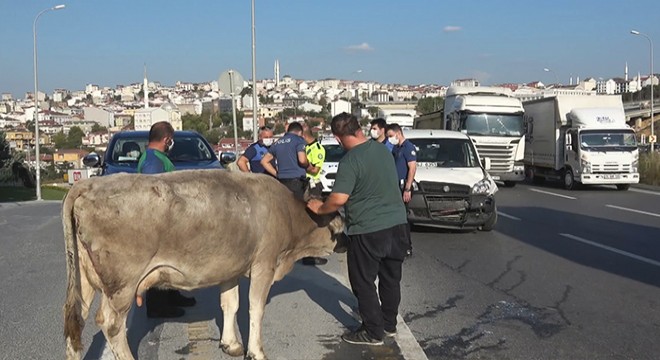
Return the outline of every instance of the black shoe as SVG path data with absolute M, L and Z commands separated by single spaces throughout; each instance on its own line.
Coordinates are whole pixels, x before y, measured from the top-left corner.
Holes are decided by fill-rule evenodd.
M 302 263 L 305 265 L 323 265 L 327 263 L 328 261 L 327 259 L 318 257 L 305 257 L 302 259 Z
M 341 336 L 342 340 L 348 343 L 360 345 L 369 345 L 376 346 L 384 344 L 383 340 L 376 339 L 370 336 L 365 328 L 360 328 L 354 332 L 348 333 Z
M 393 331 L 384 330 L 384 335 L 387 337 L 395 337 L 397 334 L 397 332 L 395 328 Z
M 197 300 L 193 297 L 187 297 L 183 295 L 178 291 L 172 291 L 168 300 L 169 300 L 169 304 L 173 306 L 186 307 L 190 307 L 195 305 Z
M 162 306 L 164 307 L 151 308 L 147 307 L 147 318 L 177 318 L 181 317 L 185 315 L 185 311 L 180 308 L 172 306 Z

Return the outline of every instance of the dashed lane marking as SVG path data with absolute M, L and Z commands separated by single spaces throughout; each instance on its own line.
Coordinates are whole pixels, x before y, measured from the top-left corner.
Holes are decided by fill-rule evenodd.
M 535 192 L 549 195 L 567 199 L 575 200 L 578 198 L 570 196 L 556 193 L 551 192 L 537 189 L 533 188 L 529 188 L 529 190 Z
M 660 196 L 660 192 L 656 191 L 647 190 L 635 188 L 630 188 L 628 191 L 639 193 L 648 194 L 653 195 Z
M 620 210 L 632 212 L 642 214 L 656 217 L 660 217 L 660 214 L 639 210 L 628 208 L 618 206 L 614 205 L 609 205 L 609 204 L 605 206 L 607 207 Z
M 660 262 L 655 260 L 643 257 L 632 253 L 609 246 L 605 245 L 592 241 L 570 234 L 560 233 L 559 235 L 563 237 L 571 239 L 577 241 L 606 250 L 640 261 L 656 266 L 660 267 Z

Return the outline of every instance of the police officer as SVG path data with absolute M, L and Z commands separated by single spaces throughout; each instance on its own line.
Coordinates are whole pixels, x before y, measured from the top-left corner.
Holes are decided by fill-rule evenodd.
M 306 176 L 306 169 L 309 165 L 305 151 L 306 141 L 301 137 L 303 129 L 302 125 L 297 122 L 292 122 L 289 126 L 285 135 L 271 146 L 268 151 L 261 160 L 261 164 L 269 174 L 275 177 L 290 190 L 291 190 L 298 199 L 303 200 L 305 190 L 307 185 Z M 274 158 L 278 164 L 276 169 L 271 162 Z
M 303 132 L 303 137 L 307 144 L 305 150 L 309 165 L 306 170 L 308 183 L 308 189 L 309 195 L 313 198 L 322 199 L 322 187 L 320 180 L 321 171 L 325 160 L 325 148 L 322 146 L 309 128 L 305 128 Z M 304 257 L 301 262 L 306 265 L 324 265 L 329 261 L 325 258 L 317 257 Z
M 153 124 L 149 132 L 149 136 L 147 148 L 138 161 L 137 172 L 145 174 L 155 174 L 174 171 L 175 167 L 166 154 L 174 146 L 174 130 L 171 123 L 164 121 Z M 184 310 L 176 306 L 193 306 L 196 302 L 195 298 L 183 296 L 178 290 L 166 289 L 150 288 L 147 292 L 146 298 L 147 316 L 151 318 L 171 318 L 180 317 L 185 314 Z
M 371 121 L 370 135 L 372 139 L 381 143 L 385 145 L 391 153 L 394 145 L 388 141 L 387 133 L 387 124 L 385 119 L 381 118 L 378 118 Z
M 399 182 L 401 188 L 403 201 L 406 205 L 410 202 L 412 193 L 412 186 L 416 171 L 416 146 L 404 137 L 401 127 L 395 123 L 387 126 L 387 133 L 388 141 L 394 145 L 392 151 L 395 161 Z M 412 255 L 412 244 L 410 243 L 407 253 L 408 256 Z
M 238 158 L 237 164 L 240 170 L 244 172 L 263 173 L 268 174 L 261 164 L 261 160 L 268 151 L 268 148 L 274 143 L 273 132 L 269 127 L 264 126 L 259 129 L 258 137 L 258 141 L 250 145 L 242 155 Z

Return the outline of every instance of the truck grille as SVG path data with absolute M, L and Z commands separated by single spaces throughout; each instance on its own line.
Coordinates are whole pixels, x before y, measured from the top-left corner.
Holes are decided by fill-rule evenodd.
M 629 173 L 631 170 L 631 164 L 592 164 L 592 173 Z
M 478 144 L 474 143 L 482 159 L 487 157 L 491 159 L 491 168 L 489 172 L 509 172 L 513 171 L 515 144 Z
M 429 193 L 448 195 L 455 194 L 467 195 L 471 191 L 470 186 L 447 183 L 426 181 L 422 181 L 418 184 L 422 192 Z

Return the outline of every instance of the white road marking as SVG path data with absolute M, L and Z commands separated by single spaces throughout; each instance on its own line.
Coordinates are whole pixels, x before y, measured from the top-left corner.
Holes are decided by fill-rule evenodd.
M 517 217 L 504 213 L 498 210 L 497 213 L 497 214 L 506 218 L 513 219 L 511 220 L 521 221 L 521 219 Z
M 605 206 L 611 208 L 612 208 L 620 210 L 632 212 L 642 214 L 656 217 L 660 217 L 660 214 L 633 209 L 622 207 L 614 205 L 609 205 L 609 204 Z
M 539 193 L 550 195 L 563 198 L 574 200 L 578 199 L 575 197 L 565 195 L 551 192 L 546 191 L 533 188 L 529 188 L 530 191 L 533 191 Z
M 640 189 L 631 187 L 628 191 L 630 191 L 640 193 L 653 195 L 660 196 L 660 192 L 648 190 Z
M 560 236 L 581 242 L 590 245 L 606 250 L 617 253 L 624 256 L 650 264 L 656 266 L 660 267 L 660 262 L 655 260 L 643 257 L 629 252 L 612 247 L 595 242 L 585 239 L 579 237 L 571 234 L 559 233 Z

